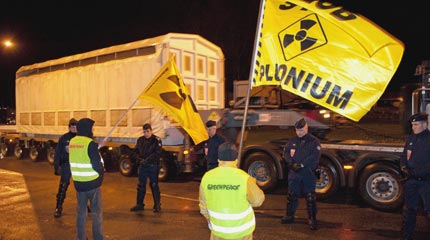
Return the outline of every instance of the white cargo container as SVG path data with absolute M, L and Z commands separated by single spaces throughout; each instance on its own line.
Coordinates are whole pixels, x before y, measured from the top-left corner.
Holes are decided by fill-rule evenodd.
M 139 41 L 114 46 L 21 67 L 16 74 L 16 129 L 20 136 L 16 139 L 14 153 L 17 158 L 22 157 L 23 150 L 30 149 L 30 159 L 36 160 L 42 155 L 41 151 L 47 148 L 47 159 L 52 163 L 53 147 L 60 136 L 66 132 L 69 119 L 73 117 L 77 119 L 88 117 L 95 120 L 94 135 L 99 142 L 109 133 L 169 58 L 174 53 L 176 57 L 176 63 L 187 87 L 198 109 L 203 110 L 224 108 L 224 55 L 219 47 L 198 35 L 174 33 L 164 35 Z M 138 137 L 142 135 L 142 125 L 148 122 L 152 124 L 155 134 L 161 138 L 166 151 L 175 152 L 174 156 L 181 156 L 187 142 L 187 136 L 179 126 L 172 122 L 162 110 L 138 102 L 131 109 L 111 134 L 106 147 L 133 146 Z M 181 163 L 185 159 L 176 159 Z

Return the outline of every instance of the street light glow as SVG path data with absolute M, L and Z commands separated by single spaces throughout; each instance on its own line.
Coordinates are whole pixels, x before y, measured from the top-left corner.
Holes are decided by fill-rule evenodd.
M 10 40 L 5 40 L 3 43 L 3 45 L 7 48 L 12 47 L 13 46 L 13 42 Z

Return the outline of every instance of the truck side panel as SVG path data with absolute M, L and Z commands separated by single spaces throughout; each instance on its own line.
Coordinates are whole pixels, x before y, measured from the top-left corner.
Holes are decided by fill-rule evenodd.
M 17 131 L 32 137 L 36 137 L 41 134 L 52 134 L 58 136 L 64 133 L 69 119 L 73 117 L 77 118 L 90 117 L 96 121 L 94 130 L 96 136 L 105 136 L 115 125 L 168 59 L 171 54 L 176 54 L 176 61 L 187 87 L 191 94 L 198 109 L 219 108 L 224 108 L 224 71 L 222 51 L 218 47 L 196 35 L 172 33 L 154 38 L 85 53 L 22 67 L 18 70 L 16 79 Z M 173 135 L 167 131 L 178 126 L 169 120 L 164 111 L 139 100 L 111 134 L 111 138 L 124 142 L 134 142 L 135 138 L 142 135 L 141 126 L 148 121 L 153 125 L 155 134 L 163 138 Z M 174 145 L 181 144 L 184 140 L 174 136 L 165 143 Z

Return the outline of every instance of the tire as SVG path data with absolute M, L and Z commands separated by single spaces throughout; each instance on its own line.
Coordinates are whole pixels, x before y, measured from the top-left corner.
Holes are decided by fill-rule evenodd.
M 401 182 L 402 177 L 399 171 L 397 171 L 394 167 L 386 165 L 379 165 L 373 164 L 365 168 L 361 174 L 359 179 L 359 190 L 360 194 L 364 201 L 372 207 L 378 210 L 385 211 L 392 211 L 400 209 L 403 203 L 403 186 Z
M 277 184 L 277 171 L 274 163 L 271 157 L 264 153 L 260 152 L 256 152 L 251 154 L 245 159 L 244 168 L 243 168 L 250 176 L 254 177 L 257 181 L 257 185 L 265 192 L 270 192 L 274 190 Z
M 47 148 L 46 158 L 48 162 L 50 165 L 54 165 L 54 164 L 55 148 L 51 146 Z
M 36 146 L 31 146 L 29 150 L 29 156 L 30 160 L 34 162 L 38 161 L 39 154 L 39 150 L 38 149 Z
M 324 200 L 329 198 L 336 194 L 338 191 L 340 186 L 340 182 L 338 170 L 335 167 L 329 160 L 325 158 L 321 158 L 319 164 L 320 177 L 321 178 L 317 179 L 316 186 L 316 192 L 318 200 Z
M 14 148 L 14 155 L 16 158 L 17 159 L 22 159 L 24 156 L 24 150 L 20 144 L 16 144 Z
M 131 159 L 129 155 L 123 154 L 125 155 L 121 155 L 119 163 L 119 170 L 122 176 L 130 177 L 136 175 L 137 171 L 137 167 L 133 160 Z
M 0 158 L 6 157 L 8 153 L 8 149 L 6 145 L 7 144 L 1 143 L 0 146 L 0 156 L 1 156 Z
M 167 181 L 169 178 L 170 173 L 170 169 L 168 165 L 169 164 L 165 162 L 167 161 L 161 160 L 160 163 L 160 167 L 158 176 L 158 180 L 161 181 Z

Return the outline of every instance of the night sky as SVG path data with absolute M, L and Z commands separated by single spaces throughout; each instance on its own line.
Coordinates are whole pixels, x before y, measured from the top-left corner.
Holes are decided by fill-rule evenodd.
M 14 48 L 8 49 L 0 46 L 0 107 L 15 107 L 14 73 L 22 66 L 111 46 L 140 40 L 172 32 L 198 34 L 222 48 L 225 57 L 226 91 L 232 91 L 232 80 L 237 79 L 247 79 L 249 74 L 260 0 L 169 0 L 113 1 L 44 1 L 8 1 L 2 2 L 0 13 L 0 39 L 11 38 L 16 44 Z M 418 81 L 418 77 L 414 75 L 416 67 L 424 60 L 430 59 L 430 42 L 426 37 L 430 28 L 429 16 L 425 7 L 417 5 L 418 1 L 406 2 L 363 0 L 330 1 L 348 10 L 366 17 L 402 41 L 406 45 L 402 61 L 387 90 L 397 90 L 405 83 Z

